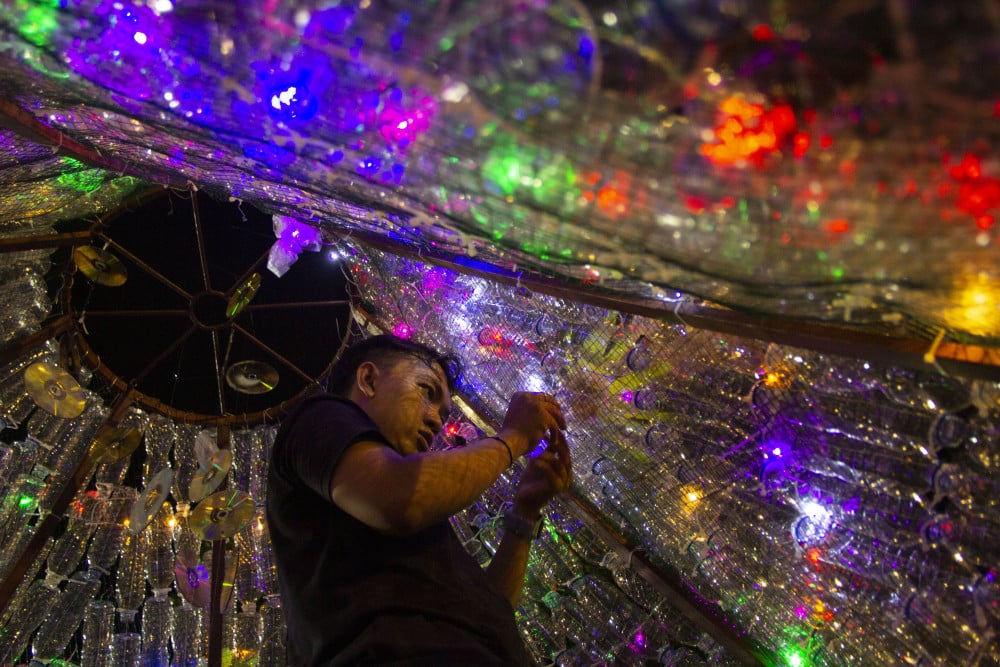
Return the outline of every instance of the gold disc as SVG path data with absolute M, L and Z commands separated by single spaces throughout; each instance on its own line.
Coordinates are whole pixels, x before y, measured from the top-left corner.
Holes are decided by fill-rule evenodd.
M 116 256 L 102 249 L 90 245 L 74 247 L 72 258 L 77 268 L 89 279 L 101 285 L 114 287 L 123 285 L 127 279 L 127 269 Z
M 192 512 L 189 521 L 189 526 L 194 533 L 205 540 L 224 540 L 232 536 L 245 526 L 255 515 L 255 506 L 250 495 L 240 490 L 226 490 L 214 494 L 202 500 Z
M 92 461 L 96 464 L 107 463 L 121 460 L 135 451 L 141 440 L 142 432 L 135 428 L 129 428 L 105 426 L 97 434 L 91 446 L 90 453 Z
M 208 468 L 202 468 L 195 474 L 189 487 L 189 498 L 192 503 L 202 500 L 218 488 L 224 480 L 231 467 L 232 461 L 232 452 L 228 449 L 221 449 L 211 456 Z
M 261 394 L 271 391 L 277 385 L 279 378 L 278 371 L 266 363 L 250 360 L 234 363 L 226 370 L 226 380 L 228 385 L 237 392 L 248 394 Z
M 262 282 L 261 275 L 255 271 L 248 280 L 237 289 L 227 303 L 227 308 L 226 313 L 229 318 L 234 318 L 252 301 L 260 287 Z
M 78 382 L 64 370 L 48 362 L 37 362 L 28 367 L 24 373 L 25 390 L 38 407 L 58 417 L 67 418 L 74 418 L 82 414 L 86 405 L 84 391 Z
M 129 518 L 129 530 L 134 534 L 138 534 L 147 526 L 166 500 L 173 482 L 174 472 L 170 467 L 165 467 L 158 471 L 136 500 Z

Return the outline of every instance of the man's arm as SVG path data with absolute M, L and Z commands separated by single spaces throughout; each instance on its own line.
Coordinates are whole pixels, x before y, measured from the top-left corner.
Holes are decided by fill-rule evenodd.
M 344 511 L 376 530 L 389 534 L 404 535 L 413 533 L 447 518 L 466 507 L 485 491 L 510 464 L 511 457 L 516 458 L 530 450 L 546 434 L 566 427 L 560 409 L 551 397 L 538 394 L 518 393 L 513 398 L 499 435 L 508 443 L 512 453 L 498 440 L 486 438 L 459 449 L 402 456 L 390 447 L 374 442 L 359 442 L 349 447 L 343 455 L 331 479 L 330 498 Z
M 511 512 L 529 525 L 533 524 L 541 515 L 542 508 L 556 495 L 570 486 L 572 482 L 572 470 L 570 453 L 562 431 L 555 431 L 551 437 L 549 446 L 543 454 L 529 461 L 522 476 Z M 486 571 L 489 579 L 494 588 L 508 599 L 513 607 L 517 607 L 523 586 L 529 551 L 532 537 L 504 528 L 503 537 Z

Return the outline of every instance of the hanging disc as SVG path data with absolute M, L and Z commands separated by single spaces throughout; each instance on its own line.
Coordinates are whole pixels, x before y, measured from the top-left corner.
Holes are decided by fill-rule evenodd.
M 87 278 L 100 285 L 116 287 L 124 284 L 127 279 L 127 269 L 113 254 L 97 247 L 87 245 L 74 248 L 72 257 L 76 266 Z
M 228 385 L 237 392 L 248 394 L 261 394 L 272 390 L 277 385 L 279 378 L 277 370 L 265 363 L 251 360 L 247 360 L 231 365 L 226 372 L 226 380 Z
M 107 463 L 120 460 L 133 453 L 141 441 L 142 433 L 138 429 L 109 426 L 105 426 L 97 434 L 90 448 L 91 458 L 95 464 Z
M 74 418 L 82 414 L 86 405 L 83 389 L 77 381 L 63 369 L 46 362 L 38 362 L 28 367 L 24 373 L 25 388 L 32 400 L 43 410 L 58 417 L 67 418 Z
M 202 500 L 192 512 L 189 521 L 189 525 L 194 533 L 205 540 L 224 540 L 232 536 L 245 526 L 255 515 L 255 506 L 250 495 L 240 490 L 226 490 L 214 494 Z
M 228 302 L 226 312 L 227 317 L 232 318 L 236 317 L 254 298 L 261 285 L 262 280 L 260 274 L 255 272 L 247 281 L 238 287 Z
M 129 530 L 134 534 L 138 534 L 147 526 L 166 500 L 173 482 L 174 472 L 170 467 L 165 467 L 158 471 L 136 500 L 129 518 Z
M 232 459 L 232 452 L 228 449 L 221 449 L 211 456 L 208 467 L 199 469 L 193 478 L 189 488 L 189 498 L 192 503 L 202 500 L 218 488 L 223 482 L 231 467 Z

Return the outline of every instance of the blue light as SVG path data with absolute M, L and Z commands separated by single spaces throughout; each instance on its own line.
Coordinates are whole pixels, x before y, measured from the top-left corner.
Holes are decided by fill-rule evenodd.
M 271 88 L 266 98 L 269 113 L 276 119 L 283 122 L 308 121 L 316 115 L 318 108 L 318 101 L 312 96 L 306 83 L 309 77 L 309 72 L 303 72 L 296 81 L 284 81 Z

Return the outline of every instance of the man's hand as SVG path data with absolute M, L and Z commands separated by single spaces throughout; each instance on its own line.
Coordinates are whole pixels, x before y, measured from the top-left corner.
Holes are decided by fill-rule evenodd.
M 498 434 L 507 441 L 515 458 L 523 455 L 533 450 L 541 439 L 548 437 L 552 443 L 552 435 L 566 428 L 566 423 L 561 408 L 555 398 L 548 394 L 540 393 L 518 392 L 512 396 L 501 428 Z
M 568 445 L 564 433 L 558 429 L 551 429 L 548 435 L 549 445 L 541 455 L 530 459 L 522 475 L 514 501 L 514 512 L 527 519 L 531 520 L 538 516 L 545 505 L 559 493 L 569 488 L 572 482 L 572 463 Z

